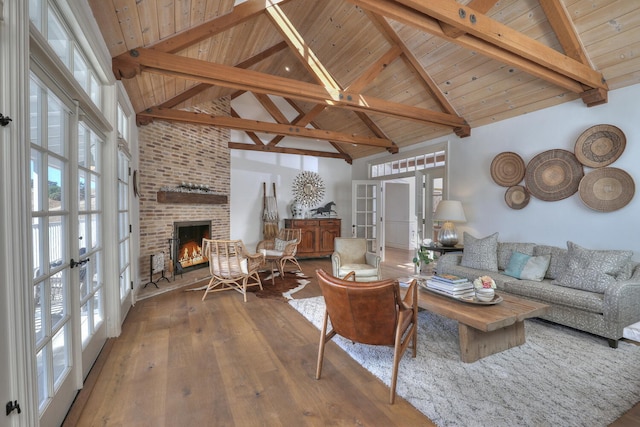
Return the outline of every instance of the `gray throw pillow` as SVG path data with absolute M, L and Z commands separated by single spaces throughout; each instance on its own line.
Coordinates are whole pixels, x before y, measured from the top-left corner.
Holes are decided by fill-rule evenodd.
M 568 250 L 566 248 L 544 245 L 538 245 L 534 247 L 533 255 L 535 256 L 550 255 L 550 264 L 546 273 L 545 278 L 550 279 L 557 279 L 566 271 L 567 267 Z
M 477 238 L 464 231 L 463 238 L 464 248 L 461 265 L 465 267 L 491 271 L 498 271 L 497 250 L 498 232 L 483 238 Z
M 567 268 L 563 274 L 551 283 L 554 284 L 593 292 L 604 293 L 607 287 L 616 280 L 616 276 L 620 273 L 633 254 L 633 251 L 609 250 L 591 250 L 583 248 L 572 242 L 567 242 L 568 250 L 568 259 Z

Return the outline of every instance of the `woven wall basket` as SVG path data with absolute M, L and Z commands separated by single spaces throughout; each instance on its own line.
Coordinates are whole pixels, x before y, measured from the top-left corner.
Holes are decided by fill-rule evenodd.
M 525 164 L 522 158 L 518 154 L 511 152 L 504 152 L 497 155 L 493 160 L 491 164 L 491 176 L 496 183 L 501 186 L 510 187 L 519 184 L 525 176 Z
M 509 187 L 505 193 L 505 200 L 507 205 L 511 208 L 517 210 L 521 209 L 528 205 L 530 199 L 530 195 L 527 189 L 524 186 L 518 185 L 516 186 Z
M 525 181 L 527 190 L 535 197 L 544 201 L 556 201 L 564 199 L 576 193 L 579 187 L 580 181 L 584 175 L 583 167 L 574 154 L 567 150 L 553 149 L 541 153 L 535 156 L 528 164 L 526 168 Z
M 626 146 L 626 138 L 622 130 L 612 125 L 601 124 L 592 127 L 583 132 L 576 141 L 574 151 L 577 158 L 583 165 L 593 168 L 597 168 L 606 166 L 618 159 L 623 152 Z
M 579 185 L 579 195 L 585 205 L 592 209 L 603 212 L 609 212 L 617 210 L 627 205 L 634 196 L 635 186 L 633 179 L 627 172 L 617 168 L 606 167 L 594 170 L 585 175 Z

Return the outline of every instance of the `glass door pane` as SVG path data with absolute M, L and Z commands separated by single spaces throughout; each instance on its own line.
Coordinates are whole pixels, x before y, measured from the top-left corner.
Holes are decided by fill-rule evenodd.
M 120 301 L 123 303 L 131 291 L 130 283 L 131 279 L 130 240 L 130 234 L 129 230 L 130 222 L 129 199 L 130 183 L 130 163 L 129 158 L 123 151 L 119 151 L 118 156 L 118 228 L 119 250 L 119 289 Z

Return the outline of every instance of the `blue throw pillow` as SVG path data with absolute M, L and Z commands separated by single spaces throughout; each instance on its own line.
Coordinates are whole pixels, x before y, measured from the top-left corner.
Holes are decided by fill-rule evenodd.
M 542 281 L 549 266 L 550 260 L 550 255 L 533 256 L 514 251 L 511 256 L 504 274 L 516 278 L 525 280 Z

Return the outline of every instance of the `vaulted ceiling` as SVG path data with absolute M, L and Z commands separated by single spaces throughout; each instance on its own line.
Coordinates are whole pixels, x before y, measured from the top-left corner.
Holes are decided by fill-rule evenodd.
M 242 2 L 230 0 L 88 0 L 113 59 L 113 72 L 127 90 L 141 126 L 158 119 L 241 130 L 248 138 L 229 142 L 230 148 L 342 158 L 347 161 L 387 150 L 392 153 L 402 147 L 455 132 L 461 139 L 470 135 L 476 127 L 580 98 L 587 109 L 608 102 L 608 91 L 640 83 L 640 0 L 249 0 Z M 266 113 L 267 119 L 258 120 L 231 109 L 231 117 L 202 114 L 185 110 L 219 97 L 248 97 Z M 301 149 L 286 140 L 309 140 Z

